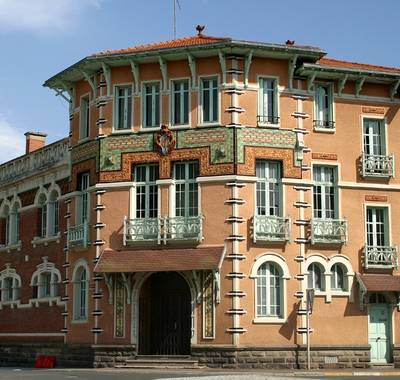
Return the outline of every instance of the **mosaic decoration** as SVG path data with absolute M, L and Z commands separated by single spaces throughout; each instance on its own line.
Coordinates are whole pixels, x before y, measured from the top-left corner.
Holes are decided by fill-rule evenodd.
M 124 284 L 122 278 L 119 274 L 116 274 L 115 279 L 115 337 L 120 338 L 124 338 L 125 326 L 124 320 L 125 296 L 125 289 Z
M 215 320 L 214 311 L 215 313 L 214 304 L 214 285 L 213 272 L 203 273 L 203 324 L 204 324 L 203 328 L 203 332 L 204 338 L 214 338 L 214 318 Z

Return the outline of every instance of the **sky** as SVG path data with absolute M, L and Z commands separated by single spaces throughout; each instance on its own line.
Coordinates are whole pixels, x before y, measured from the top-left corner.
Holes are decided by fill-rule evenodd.
M 68 104 L 60 97 L 56 97 L 55 92 L 42 86 L 44 81 L 82 58 L 98 51 L 173 39 L 173 0 L 0 0 L 0 163 L 24 153 L 26 131 L 40 131 L 48 134 L 47 142 L 52 142 L 68 135 Z M 266 42 L 283 43 L 289 38 L 300 44 L 318 46 L 325 50 L 329 57 L 390 66 L 400 66 L 400 38 L 398 19 L 400 12 L 400 0 L 301 0 L 179 0 L 180 10 L 177 6 L 177 38 L 196 34 L 195 27 L 199 23 L 207 26 L 203 34 Z

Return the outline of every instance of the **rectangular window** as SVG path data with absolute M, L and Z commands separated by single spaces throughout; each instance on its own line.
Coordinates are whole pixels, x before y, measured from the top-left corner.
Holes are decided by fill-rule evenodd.
M 144 85 L 143 97 L 144 95 L 143 116 L 143 127 L 159 127 L 160 123 L 160 87 L 159 83 L 148 83 Z
M 198 174 L 198 164 L 195 162 L 182 162 L 180 163 L 175 163 L 174 166 L 175 194 L 175 215 L 181 217 L 198 216 L 198 185 L 196 181 Z
M 367 235 L 367 245 L 371 247 L 381 247 L 389 245 L 389 229 L 388 212 L 387 208 L 367 207 L 366 213 Z
M 116 114 L 115 119 L 115 129 L 120 130 L 131 129 L 132 113 L 132 90 L 131 86 L 119 86 L 115 88 L 115 110 Z
M 158 189 L 156 182 L 158 179 L 159 168 L 158 165 L 140 165 L 135 168 L 136 196 L 136 218 L 156 218 L 158 214 Z
M 80 117 L 80 139 L 88 138 L 89 136 L 90 108 L 90 104 L 89 97 L 87 96 L 81 98 Z
M 12 301 L 13 299 L 13 278 L 9 277 L 7 277 L 3 279 L 3 287 L 2 291 L 3 293 L 3 297 L 2 301 Z
M 278 95 L 277 80 L 269 78 L 261 78 L 259 81 L 259 101 L 258 124 L 276 124 L 279 122 L 278 111 L 277 102 L 278 104 Z
M 201 123 L 216 123 L 218 120 L 218 78 L 203 78 L 201 81 L 201 96 L 202 114 L 202 118 Z
M 44 204 L 42 204 L 39 210 L 40 214 L 40 224 L 41 228 L 40 231 L 41 235 L 40 236 L 44 238 L 45 236 L 46 238 L 47 230 L 47 206 L 44 202 Z
M 189 80 L 183 80 L 181 81 L 174 81 L 172 84 L 172 119 L 172 125 L 188 125 L 189 121 Z
M 314 186 L 313 187 L 313 217 L 323 219 L 333 219 L 338 218 L 337 205 L 337 168 L 330 166 L 314 166 L 313 171 Z
M 257 179 L 256 188 L 256 215 L 273 216 L 282 216 L 281 203 L 281 170 L 279 162 L 269 161 L 257 160 L 256 165 L 256 175 Z
M 364 153 L 367 155 L 377 156 L 386 154 L 385 138 L 384 133 L 384 123 L 382 119 L 364 119 L 363 122 L 364 146 Z
M 314 126 L 317 128 L 332 129 L 334 128 L 333 113 L 333 100 L 332 85 L 315 84 L 315 110 L 316 116 L 314 122 Z
M 41 288 L 42 292 L 41 297 L 50 297 L 51 295 L 51 273 L 42 273 L 41 276 Z
M 78 219 L 76 223 L 81 224 L 88 220 L 89 202 L 89 194 L 87 190 L 89 187 L 89 173 L 80 173 L 78 176 L 78 189 L 81 193 L 77 199 L 77 217 Z

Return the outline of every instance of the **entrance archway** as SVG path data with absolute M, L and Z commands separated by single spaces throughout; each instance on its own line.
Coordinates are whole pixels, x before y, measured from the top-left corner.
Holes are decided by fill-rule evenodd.
M 139 303 L 139 354 L 144 355 L 190 355 L 191 326 L 191 296 L 189 287 L 185 279 L 178 272 L 161 272 L 150 275 L 143 284 L 140 292 Z

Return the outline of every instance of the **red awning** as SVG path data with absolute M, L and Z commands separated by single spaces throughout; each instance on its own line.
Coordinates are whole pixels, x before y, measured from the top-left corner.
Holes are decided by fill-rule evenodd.
M 225 253 L 224 246 L 205 246 L 198 248 L 155 249 L 124 251 L 117 251 L 110 249 L 105 249 L 101 255 L 98 262 L 94 268 L 94 272 L 105 273 L 128 272 L 156 272 L 177 271 L 200 270 L 220 270 Z
M 400 292 L 400 276 L 396 276 L 387 274 L 357 274 L 357 279 L 360 284 L 366 291 L 371 292 Z

